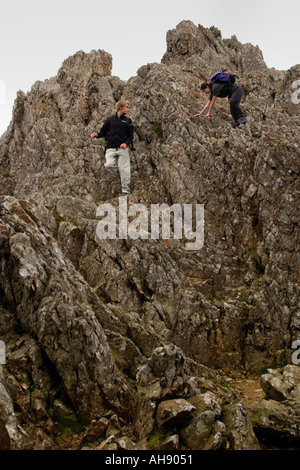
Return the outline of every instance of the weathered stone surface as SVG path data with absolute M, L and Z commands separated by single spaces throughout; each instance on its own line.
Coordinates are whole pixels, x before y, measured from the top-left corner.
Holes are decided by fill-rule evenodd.
M 89 427 L 85 433 L 83 439 L 83 441 L 91 442 L 95 441 L 100 438 L 104 435 L 107 429 L 108 425 L 108 421 L 106 418 L 102 418 L 98 420 L 92 420 Z
M 256 434 L 267 448 L 280 448 L 284 449 L 293 448 L 299 449 L 300 427 L 300 370 L 298 366 L 292 365 L 288 365 L 280 370 L 275 370 L 269 369 L 267 374 L 262 375 L 261 380 L 261 385 L 266 394 L 266 398 L 248 406 L 248 411 Z
M 248 407 L 249 414 L 255 433 L 266 448 L 281 449 L 295 448 L 299 450 L 300 428 L 300 410 L 299 403 L 292 405 L 270 399 L 271 400 L 263 400 Z
M 200 450 L 215 450 L 219 449 L 244 450 L 242 449 L 254 450 L 260 448 L 257 438 L 254 434 L 247 410 L 234 393 L 231 392 L 222 394 L 218 388 L 216 388 L 216 393 L 208 392 L 192 397 L 188 401 L 195 406 L 195 414 L 194 418 L 188 426 L 184 427 L 180 430 L 180 435 L 185 445 L 189 448 Z
M 223 405 L 222 414 L 222 421 L 226 427 L 226 448 L 234 450 L 259 450 L 260 446 L 257 438 L 254 433 L 249 415 L 243 403 L 239 402 L 233 402 L 228 400 L 226 404 Z
M 160 403 L 157 408 L 156 419 L 157 424 L 159 429 L 165 425 L 170 426 L 182 426 L 186 424 L 192 420 L 195 411 L 195 407 L 188 402 L 187 400 L 183 399 L 175 399 L 171 400 L 167 400 Z
M 125 450 L 137 450 L 137 446 L 136 445 L 128 436 L 124 436 L 117 440 L 118 448 L 118 449 Z
M 222 441 L 222 437 L 226 428 L 224 425 L 215 419 L 215 414 L 210 410 L 206 410 L 196 416 L 192 423 L 180 431 L 181 438 L 182 438 L 185 445 L 189 448 L 196 450 L 216 450 L 221 447 Z
M 176 434 L 166 438 L 162 443 L 162 447 L 161 445 L 162 450 L 178 450 L 180 449 L 180 445 L 179 436 Z
M 73 405 L 85 417 L 96 417 L 106 406 L 104 402 L 110 403 L 120 412 L 122 407 L 124 413 L 128 414 L 131 393 L 119 373 L 107 342 L 101 323 L 101 315 L 106 315 L 104 307 L 93 291 L 64 256 L 53 238 L 40 226 L 37 218 L 30 214 L 12 197 L 1 197 L 1 206 L 2 221 L 1 240 L 2 261 L 1 265 L 2 288 L 8 303 L 23 331 L 36 338 L 39 346 L 37 357 L 33 359 L 34 369 L 39 367 L 38 360 L 43 364 L 40 354 L 44 354 L 55 370 Z M 26 360 L 21 351 L 19 358 L 15 358 L 16 353 L 12 353 L 8 358 L 8 369 L 13 369 L 14 361 Z
M 166 346 L 155 349 L 152 355 L 139 369 L 137 375 L 138 392 L 137 397 L 137 405 L 135 421 L 135 431 L 140 441 L 155 428 L 155 418 L 157 406 L 159 406 L 158 412 L 158 424 L 162 424 L 162 417 L 161 413 L 164 414 L 164 406 L 162 403 L 173 404 L 180 415 L 181 406 L 183 403 L 189 417 L 195 407 L 184 400 L 183 402 L 179 400 L 179 405 L 176 400 L 180 398 L 188 397 L 197 393 L 197 388 L 192 377 L 188 376 L 187 372 L 185 359 L 181 350 L 171 344 Z M 174 402 L 171 398 L 177 398 Z M 164 400 L 161 404 L 158 403 Z
M 197 74 L 202 78 L 207 80 L 211 74 L 211 70 L 219 70 L 228 69 L 245 75 L 254 71 L 265 71 L 267 67 L 263 59 L 262 53 L 257 46 L 255 47 L 250 44 L 241 44 L 234 35 L 231 39 L 222 40 L 221 32 L 218 28 L 214 27 L 207 29 L 200 25 L 196 26 L 191 21 L 182 21 L 175 29 L 168 31 L 167 38 L 167 50 L 163 57 L 162 62 L 168 65 L 175 63 L 181 65 L 184 69 Z
M 292 365 L 288 365 L 281 370 L 283 371 L 269 369 L 267 374 L 262 375 L 261 380 L 261 384 L 262 388 L 268 397 L 273 399 L 277 401 L 281 401 L 290 399 L 300 401 L 300 368 Z
M 4 378 L 2 366 L 0 364 L 0 449 L 5 450 L 16 450 L 21 448 L 22 444 L 22 440 L 24 440 L 25 434 L 24 430 L 19 426 L 18 422 L 14 413 L 13 402 L 6 388 L 6 384 Z

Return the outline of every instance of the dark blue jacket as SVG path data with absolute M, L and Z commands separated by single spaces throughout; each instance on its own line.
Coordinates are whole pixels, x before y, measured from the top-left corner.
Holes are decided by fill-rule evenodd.
M 104 138 L 106 141 L 106 148 L 119 148 L 122 143 L 126 143 L 127 146 L 130 146 L 133 142 L 133 124 L 131 119 L 124 114 L 119 117 L 118 118 L 117 113 L 114 115 L 109 117 L 104 124 L 100 130 L 98 134 L 97 138 Z

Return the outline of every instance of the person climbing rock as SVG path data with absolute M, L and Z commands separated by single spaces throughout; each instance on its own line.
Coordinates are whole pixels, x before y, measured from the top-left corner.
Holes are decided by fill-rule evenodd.
M 208 101 L 201 111 L 201 112 L 192 116 L 193 117 L 203 115 L 206 110 L 207 112 L 203 117 L 209 118 L 214 105 L 216 101 L 217 97 L 222 98 L 228 97 L 229 101 L 230 108 L 230 112 L 235 122 L 233 125 L 234 128 L 239 126 L 241 124 L 245 124 L 247 120 L 243 112 L 240 107 L 240 103 L 242 98 L 243 92 L 243 88 L 235 83 L 231 83 L 221 82 L 215 81 L 217 82 L 202 83 L 201 87 L 201 91 L 205 94 L 210 96 Z M 214 75 L 210 78 L 213 79 Z
M 132 119 L 127 116 L 129 109 L 129 102 L 124 100 L 119 100 L 116 106 L 116 113 L 108 118 L 100 129 L 99 133 L 95 132 L 90 134 L 90 138 L 104 138 L 106 142 L 105 153 L 105 157 L 106 161 L 104 166 L 116 176 L 120 176 L 122 191 L 121 195 L 126 197 L 130 192 L 131 171 L 130 164 L 129 148 L 133 148 L 133 126 Z

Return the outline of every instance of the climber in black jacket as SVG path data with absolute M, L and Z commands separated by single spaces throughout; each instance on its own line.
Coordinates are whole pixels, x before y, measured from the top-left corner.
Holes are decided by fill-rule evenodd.
M 105 154 L 106 162 L 104 166 L 116 176 L 120 176 L 122 189 L 122 195 L 128 195 L 130 191 L 130 185 L 131 173 L 130 166 L 129 147 L 133 145 L 133 124 L 131 119 L 126 115 L 129 110 L 129 102 L 121 99 L 117 104 L 116 114 L 109 117 L 101 128 L 99 133 L 93 132 L 89 137 L 96 138 L 104 138 L 106 142 L 106 149 Z

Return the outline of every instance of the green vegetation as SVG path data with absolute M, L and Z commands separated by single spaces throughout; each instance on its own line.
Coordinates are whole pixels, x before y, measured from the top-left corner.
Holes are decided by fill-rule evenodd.
M 159 139 L 163 138 L 163 131 L 161 125 L 159 123 L 155 123 L 154 128 L 155 133 Z
M 10 176 L 9 170 L 4 168 L 2 169 L 1 170 L 1 176 L 7 178 L 11 177 Z
M 86 421 L 74 415 L 65 416 L 59 413 L 55 413 L 53 417 L 54 419 L 57 436 L 56 441 L 63 441 L 68 439 L 74 435 L 78 434 L 84 430 L 88 424 Z
M 128 367 L 127 361 L 124 358 L 120 353 L 111 347 L 111 352 L 114 359 L 116 363 L 119 367 L 122 370 Z
M 56 209 L 52 210 L 52 213 L 57 225 L 58 226 L 60 222 L 62 222 L 64 220 L 58 213 Z
M 147 439 L 147 442 L 150 450 L 160 450 L 164 441 L 173 434 L 170 430 L 165 429 L 161 429 L 159 430 L 155 430 L 151 432 Z

